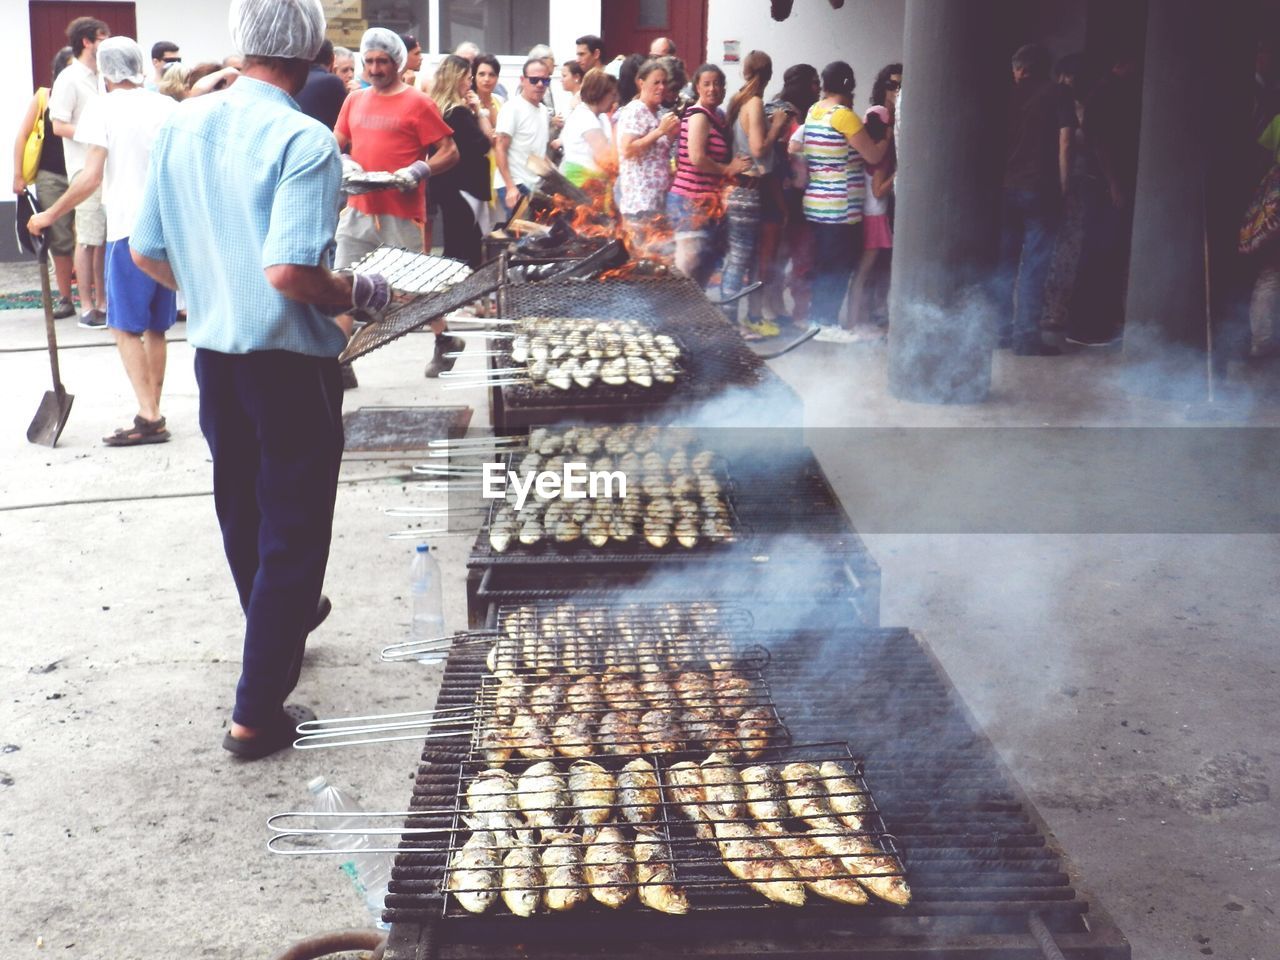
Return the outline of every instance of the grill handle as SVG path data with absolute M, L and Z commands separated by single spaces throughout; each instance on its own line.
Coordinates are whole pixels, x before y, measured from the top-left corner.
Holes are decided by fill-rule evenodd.
M 493 644 L 497 630 L 456 633 L 443 637 L 421 640 L 412 640 L 386 646 L 381 652 L 381 661 L 386 662 L 397 662 L 407 660 L 418 660 L 423 654 L 446 654 L 455 647 L 470 646 L 489 646 Z
M 269 852 L 289 856 L 313 856 L 358 853 L 362 851 L 378 853 L 399 853 L 402 849 L 399 845 L 378 848 L 331 842 L 321 839 L 341 836 L 373 838 L 382 837 L 409 838 L 453 833 L 453 827 L 407 827 L 402 824 L 407 819 L 432 814 L 449 815 L 454 812 L 450 809 L 432 810 L 369 812 L 333 811 L 329 812 L 303 811 L 290 811 L 276 814 L 268 818 L 267 825 L 272 834 L 266 845 Z M 307 826 L 325 818 L 376 823 L 379 818 L 394 818 L 401 821 L 400 825 L 382 827 L 374 825 L 357 829 Z

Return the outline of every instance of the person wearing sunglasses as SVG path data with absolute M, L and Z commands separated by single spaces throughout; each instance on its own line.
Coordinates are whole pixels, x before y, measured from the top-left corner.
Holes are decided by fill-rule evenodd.
M 153 70 L 153 76 L 145 83 L 146 89 L 157 90 L 160 83 L 166 71 L 176 64 L 180 64 L 182 60 L 179 46 L 173 42 L 161 40 L 153 44 L 150 51 Z
M 551 81 L 550 70 L 542 59 L 531 58 L 525 62 L 519 91 L 499 112 L 494 141 L 495 168 L 494 185 L 500 205 L 509 216 L 522 194 L 527 194 L 538 182 L 539 176 L 527 167 L 530 157 L 545 157 L 549 140 L 549 111 L 543 102 Z

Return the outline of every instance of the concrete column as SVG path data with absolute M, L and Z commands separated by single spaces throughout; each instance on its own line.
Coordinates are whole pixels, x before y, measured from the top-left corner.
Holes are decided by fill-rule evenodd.
M 1009 50 L 1000 49 L 1007 41 L 992 26 L 1004 23 L 1005 4 L 997 0 L 970 0 L 964 3 L 907 0 L 903 60 L 906 68 L 899 126 L 896 234 L 890 297 L 889 385 L 894 397 L 928 403 L 981 402 L 990 388 L 994 325 L 981 287 L 992 269 L 998 238 L 999 187 L 1002 170 L 1005 95 L 999 94 L 1001 78 L 1008 85 Z
M 1205 194 L 1208 146 L 1218 143 L 1217 135 L 1199 135 L 1188 129 L 1188 117 L 1202 116 L 1207 77 L 1204 33 L 1215 29 L 1197 0 L 1160 0 L 1149 5 L 1143 73 L 1144 77 L 1138 173 L 1124 337 L 1125 382 L 1135 391 L 1160 396 L 1193 399 L 1204 394 L 1206 373 Z

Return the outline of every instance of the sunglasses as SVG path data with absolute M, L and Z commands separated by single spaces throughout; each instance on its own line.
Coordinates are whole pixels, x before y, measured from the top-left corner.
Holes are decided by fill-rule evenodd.
M 182 61 L 182 57 L 164 57 L 161 62 L 168 64 L 179 63 Z
M 901 81 L 888 80 L 885 85 L 886 91 L 899 91 L 901 87 Z
M 524 80 L 536 85 L 546 86 L 551 83 L 551 77 L 531 77 L 527 75 L 523 77 Z

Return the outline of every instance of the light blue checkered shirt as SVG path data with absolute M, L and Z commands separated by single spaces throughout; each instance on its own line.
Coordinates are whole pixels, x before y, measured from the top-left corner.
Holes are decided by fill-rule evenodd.
M 301 113 L 293 99 L 278 87 L 242 75 L 227 91 L 201 96 L 183 103 L 159 134 L 153 148 L 143 202 L 129 244 L 145 257 L 168 261 L 188 304 L 187 338 L 195 347 L 231 354 L 277 349 L 315 356 L 335 356 L 345 347 L 345 336 L 330 318 L 314 307 L 285 298 L 266 281 L 263 268 L 275 265 L 332 266 L 342 164 L 336 142 L 327 127 Z

